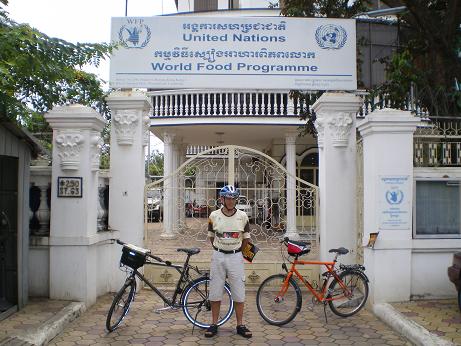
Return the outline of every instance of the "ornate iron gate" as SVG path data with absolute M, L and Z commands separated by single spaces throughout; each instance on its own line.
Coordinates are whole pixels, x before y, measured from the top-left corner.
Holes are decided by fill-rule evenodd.
M 287 200 L 287 178 L 289 174 L 283 166 L 267 155 L 251 148 L 230 145 L 213 148 L 202 152 L 189 159 L 170 175 L 145 186 L 145 239 L 151 243 L 167 238 L 173 238 L 176 245 L 201 246 L 207 239 L 208 216 L 213 211 L 220 207 L 218 195 L 220 188 L 226 184 L 235 184 L 241 192 L 237 207 L 247 213 L 250 219 L 250 226 L 253 241 L 261 248 L 273 249 L 279 247 L 279 240 L 284 236 L 287 226 L 289 208 L 295 208 L 296 220 L 295 228 L 300 238 L 311 242 L 313 258 L 318 255 L 318 227 L 317 223 L 318 207 L 318 187 L 296 177 L 295 201 L 290 207 Z

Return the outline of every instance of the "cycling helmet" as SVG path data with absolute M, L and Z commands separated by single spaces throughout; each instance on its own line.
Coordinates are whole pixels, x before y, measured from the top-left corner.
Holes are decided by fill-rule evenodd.
M 238 188 L 236 188 L 232 185 L 227 185 L 220 189 L 219 195 L 222 197 L 234 198 L 235 199 L 239 197 L 240 193 Z

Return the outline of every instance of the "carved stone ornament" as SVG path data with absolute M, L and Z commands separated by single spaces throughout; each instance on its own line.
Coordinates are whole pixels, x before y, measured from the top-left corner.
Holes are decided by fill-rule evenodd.
M 117 138 L 118 144 L 123 145 L 132 145 L 133 143 L 134 134 L 136 130 L 137 125 L 139 121 L 138 114 L 138 110 L 125 110 L 121 111 L 117 111 L 113 119 L 114 121 L 115 131 Z
M 75 132 L 61 132 L 56 136 L 55 141 L 58 153 L 61 160 L 61 168 L 64 170 L 76 170 L 79 168 L 80 154 L 84 137 L 82 134 Z
M 96 133 L 91 136 L 90 141 L 90 149 L 91 163 L 91 167 L 92 171 L 95 171 L 99 170 L 100 159 L 102 146 L 103 146 L 104 142 L 99 134 Z
M 331 134 L 332 138 L 333 146 L 338 147 L 346 147 L 348 144 L 349 135 L 352 127 L 353 122 L 352 115 L 345 113 L 340 113 L 327 120 L 328 124 L 331 130 Z
M 150 120 L 149 116 L 145 115 L 143 117 L 143 131 L 144 135 L 143 142 L 143 146 L 147 146 L 149 142 L 150 131 L 149 130 Z
M 325 127 L 325 120 L 326 119 L 317 117 L 314 124 L 317 132 L 317 136 L 318 146 L 320 149 L 323 149 L 324 145 Z

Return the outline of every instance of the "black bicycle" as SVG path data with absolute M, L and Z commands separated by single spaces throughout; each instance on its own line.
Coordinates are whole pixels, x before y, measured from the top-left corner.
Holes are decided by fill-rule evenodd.
M 187 253 L 187 258 L 182 266 L 171 263 L 151 254 L 149 250 L 116 240 L 118 244 L 123 245 L 120 267 L 127 271 L 128 276 L 124 284 L 115 296 L 108 313 L 106 323 L 106 327 L 109 332 L 114 331 L 120 324 L 128 313 L 136 294 L 136 277 L 150 287 L 165 303 L 165 307 L 156 310 L 159 311 L 169 309 L 181 309 L 189 321 L 195 326 L 202 328 L 209 328 L 211 319 L 211 307 L 209 299 L 209 278 L 208 273 L 201 270 L 197 267 L 189 264 L 190 257 L 200 252 L 199 248 L 180 248 L 176 251 Z M 144 276 L 138 270 L 145 265 L 154 265 L 175 268 L 180 275 L 171 299 L 167 297 L 160 291 Z M 226 282 L 221 304 L 222 315 L 219 316 L 218 325 L 224 324 L 232 316 L 234 305 L 231 296 L 230 286 Z

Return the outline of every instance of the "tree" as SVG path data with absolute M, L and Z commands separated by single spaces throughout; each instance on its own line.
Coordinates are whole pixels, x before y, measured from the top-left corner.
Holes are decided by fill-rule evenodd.
M 55 106 L 70 103 L 78 103 L 91 106 L 108 117 L 109 111 L 105 101 L 106 94 L 102 88 L 102 83 L 96 75 L 83 71 L 83 67 L 89 65 L 98 66 L 101 60 L 109 55 L 113 47 L 106 43 L 97 44 L 79 43 L 75 44 L 56 38 L 51 38 L 26 24 L 19 24 L 10 19 L 4 7 L 9 0 L 0 0 L 0 115 L 16 120 L 33 132 L 42 131 L 47 125 L 43 118 L 43 114 Z
M 164 154 L 159 152 L 158 150 L 153 150 L 155 151 L 152 151 L 146 163 L 148 166 L 148 174 L 151 176 L 163 176 L 164 172 Z
M 322 17 L 345 18 L 350 18 L 358 14 L 366 11 L 371 0 L 357 0 L 352 2 L 349 0 L 285 0 L 281 2 L 281 14 L 285 16 L 294 17 Z
M 370 90 L 370 94 L 387 93 L 392 107 L 402 107 L 406 101 L 407 95 L 412 87 L 416 89 L 419 106 L 427 110 L 431 116 L 461 116 L 461 110 L 461 0 L 383 0 L 389 7 L 398 7 L 405 6 L 406 10 L 398 15 L 400 30 L 400 47 L 397 52 L 386 61 L 387 67 L 387 82 L 374 90 Z M 350 18 L 367 10 L 368 1 L 328 0 L 286 0 L 281 2 L 283 15 L 290 16 L 313 17 L 331 17 Z M 307 112 L 305 116 L 308 120 L 307 132 L 314 133 L 312 113 Z M 295 95 L 302 98 L 307 95 Z
M 349 0 L 285 0 L 280 2 L 282 15 L 290 17 L 324 17 L 347 18 L 351 18 L 367 10 L 370 2 L 369 0 L 357 0 L 353 2 Z M 315 120 L 315 114 L 309 108 L 300 116 L 306 121 L 306 125 L 303 130 L 304 133 L 316 135 L 316 131 L 314 126 Z M 298 102 L 309 105 L 312 98 L 310 94 L 301 92 L 293 89 L 290 93 L 290 97 L 298 99 Z M 315 95 L 314 98 L 316 98 L 320 95 Z
M 406 10 L 399 14 L 399 18 L 402 24 L 402 37 L 403 45 L 390 60 L 388 66 L 388 82 L 383 88 L 391 97 L 396 105 L 403 102 L 402 97 L 402 88 L 409 90 L 411 84 L 416 87 L 420 104 L 429 111 L 430 116 L 461 116 L 461 91 L 459 85 L 461 78 L 461 0 L 383 0 L 388 6 L 393 7 L 405 6 Z

